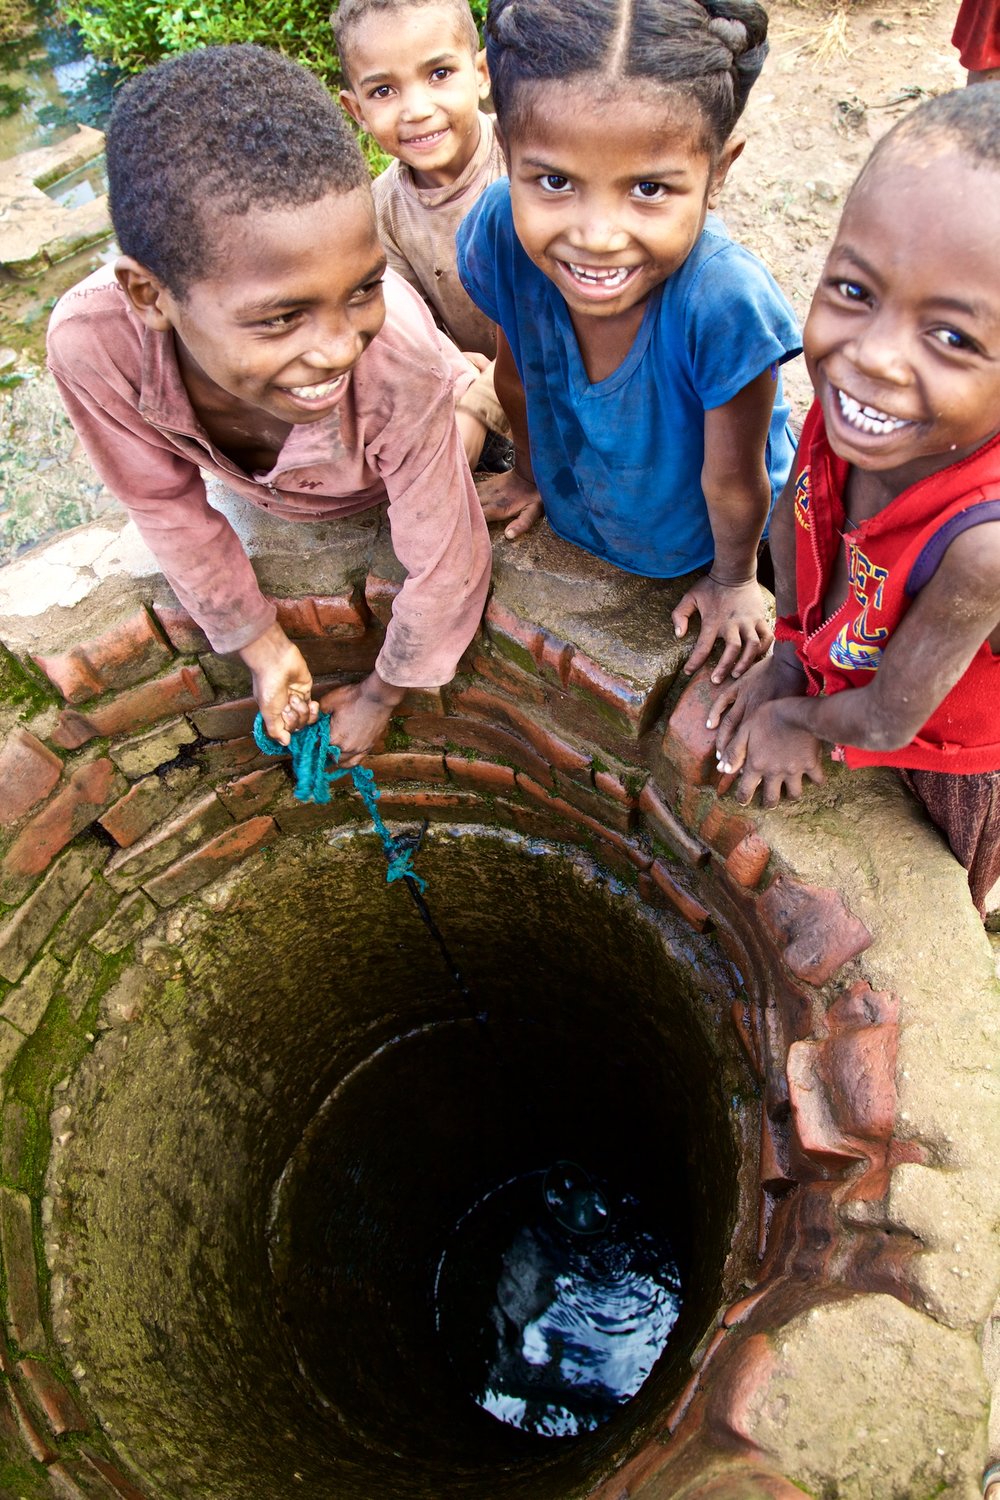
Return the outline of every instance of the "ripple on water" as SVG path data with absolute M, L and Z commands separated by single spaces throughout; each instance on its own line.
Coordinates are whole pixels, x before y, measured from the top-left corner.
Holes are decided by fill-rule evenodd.
M 537 1171 L 509 1181 L 480 1199 L 460 1220 L 439 1263 L 435 1292 L 437 1326 L 458 1375 L 474 1402 L 500 1421 L 541 1437 L 571 1437 L 598 1428 L 641 1388 L 666 1344 L 681 1306 L 681 1277 L 667 1237 L 644 1222 L 641 1205 L 632 1193 L 617 1193 L 578 1170 L 593 1190 L 589 1212 L 579 1182 L 573 1190 L 573 1213 L 568 1216 L 551 1188 L 552 1172 Z

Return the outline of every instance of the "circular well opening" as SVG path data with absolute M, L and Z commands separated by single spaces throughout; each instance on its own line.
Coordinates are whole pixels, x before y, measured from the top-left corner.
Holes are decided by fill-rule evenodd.
M 690 1372 L 691 1354 L 747 1270 L 746 1154 L 751 1086 L 726 1017 L 740 981 L 711 941 L 673 924 L 580 853 L 494 829 L 435 829 L 418 858 L 430 905 L 487 1024 L 472 1019 L 404 889 L 386 886 L 378 848 L 364 831 L 284 843 L 189 909 L 164 917 L 144 948 L 142 1014 L 106 1032 L 69 1090 L 76 1131 L 53 1159 L 51 1256 L 62 1288 L 57 1325 L 95 1411 L 153 1496 L 237 1500 L 271 1497 L 567 1497 L 583 1494 L 657 1426 Z M 628 1200 L 673 1247 L 684 1285 L 681 1310 L 664 1352 L 640 1392 L 592 1432 L 548 1440 L 497 1421 L 477 1405 L 435 1314 L 435 1278 L 464 1215 L 512 1179 L 528 1180 L 563 1160 L 583 1163 L 615 1205 Z

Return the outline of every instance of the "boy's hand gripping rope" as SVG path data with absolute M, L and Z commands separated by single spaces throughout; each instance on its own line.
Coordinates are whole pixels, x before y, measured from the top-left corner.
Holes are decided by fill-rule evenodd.
M 257 714 L 253 731 L 255 742 L 263 753 L 274 756 L 290 754 L 295 778 L 294 795 L 300 802 L 329 803 L 331 783 L 349 775 L 370 814 L 387 859 L 387 883 L 403 880 L 412 881 L 422 893 L 427 883 L 412 870 L 413 845 L 405 836 L 394 840 L 381 818 L 377 806 L 380 795 L 372 771 L 364 766 L 336 769 L 341 753 L 339 746 L 329 744 L 330 715 L 320 712 L 316 722 L 292 733 L 290 745 L 286 747 L 268 735 L 261 715 Z M 327 767 L 327 756 L 333 757 L 333 767 Z

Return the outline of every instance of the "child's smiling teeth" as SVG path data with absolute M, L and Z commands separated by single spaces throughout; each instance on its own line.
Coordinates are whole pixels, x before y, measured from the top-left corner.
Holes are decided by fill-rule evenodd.
M 301 400 L 318 402 L 326 399 L 341 387 L 348 377 L 346 373 L 326 383 L 299 387 L 287 387 L 290 394 Z
M 908 420 L 896 418 L 869 406 L 863 406 L 856 400 L 838 388 L 837 395 L 841 412 L 847 422 L 857 430 L 874 435 L 884 435 L 912 424 Z
M 587 285 L 614 288 L 620 287 L 631 273 L 633 267 L 596 268 L 566 262 L 568 268 L 575 279 Z

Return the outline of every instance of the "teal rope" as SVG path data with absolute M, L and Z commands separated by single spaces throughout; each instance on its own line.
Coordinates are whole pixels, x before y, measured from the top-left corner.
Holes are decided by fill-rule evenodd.
M 263 753 L 273 756 L 290 754 L 295 781 L 294 795 L 300 802 L 324 804 L 330 802 L 330 783 L 349 775 L 368 810 L 388 861 L 386 880 L 388 884 L 403 879 L 413 880 L 422 894 L 427 883 L 412 870 L 413 849 L 407 846 L 400 848 L 383 821 L 377 807 L 380 794 L 372 770 L 363 766 L 337 769 L 341 752 L 340 747 L 330 744 L 330 715 L 321 712 L 316 722 L 292 733 L 290 745 L 286 747 L 268 735 L 261 714 L 256 715 L 253 731 L 255 742 Z M 327 756 L 332 757 L 334 768 L 327 767 Z

